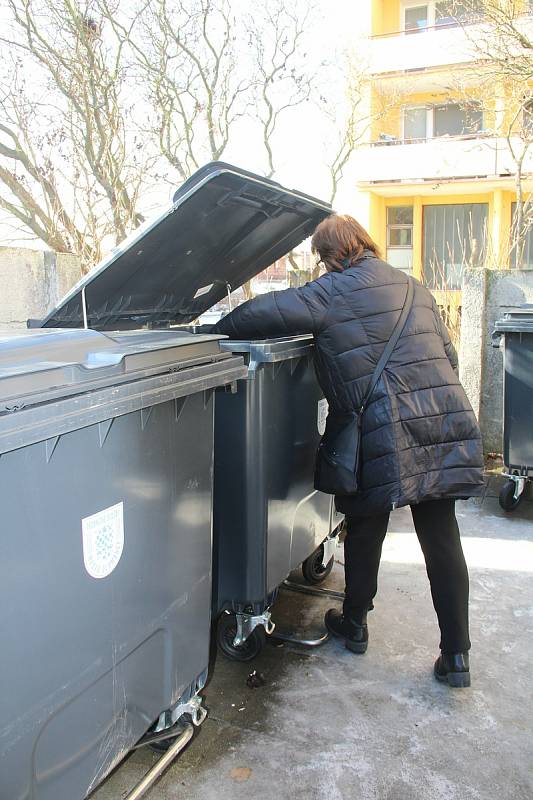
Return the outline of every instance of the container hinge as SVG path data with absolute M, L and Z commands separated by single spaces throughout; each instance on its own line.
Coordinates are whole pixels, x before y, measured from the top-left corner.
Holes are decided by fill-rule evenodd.
M 17 403 L 19 404 L 10 405 L 6 405 L 4 406 L 4 410 L 8 413 L 14 413 L 21 410 L 25 408 L 25 404 L 23 403 Z

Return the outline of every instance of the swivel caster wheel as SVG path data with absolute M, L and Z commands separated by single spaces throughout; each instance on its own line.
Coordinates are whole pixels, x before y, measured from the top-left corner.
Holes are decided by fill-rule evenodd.
M 499 494 L 499 504 L 504 511 L 510 512 L 515 510 L 523 500 L 525 485 L 517 485 L 517 482 L 513 480 L 508 480 L 503 486 Z
M 237 625 L 235 614 L 231 612 L 225 612 L 220 615 L 217 626 L 217 645 L 220 651 L 227 657 L 233 660 L 244 662 L 252 660 L 258 656 L 263 649 L 266 639 L 266 634 L 263 625 L 258 625 L 254 629 L 243 643 L 239 645 L 234 645 L 234 640 L 237 633 Z
M 324 553 L 324 546 L 322 543 L 302 564 L 302 573 L 304 578 L 309 584 L 316 585 L 321 583 L 328 577 L 332 570 L 334 563 L 334 556 L 331 556 L 327 564 L 323 565 Z

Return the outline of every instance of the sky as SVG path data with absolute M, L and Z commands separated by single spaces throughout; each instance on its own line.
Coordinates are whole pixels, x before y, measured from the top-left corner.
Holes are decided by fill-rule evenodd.
M 309 102 L 287 112 L 281 120 L 275 142 L 277 170 L 274 178 L 284 185 L 327 200 L 330 194 L 330 179 L 325 163 L 327 151 L 333 144 L 325 139 L 324 126 L 316 107 Z M 323 21 L 310 30 L 310 44 L 313 56 L 329 60 L 337 65 L 339 85 L 331 86 L 332 94 L 343 93 L 341 72 L 347 67 L 342 52 L 348 48 L 355 59 L 361 39 L 368 29 L 370 3 L 366 0 L 318 0 L 316 4 Z M 264 152 L 258 136 L 253 131 L 253 120 L 249 120 L 234 131 L 235 135 L 223 155 L 223 160 L 263 175 L 266 165 Z M 353 213 L 359 216 L 359 208 L 354 186 L 355 180 L 352 170 L 348 167 L 335 202 L 336 210 Z M 47 249 L 40 241 L 17 238 L 11 227 L 0 219 L 0 245 L 23 246 L 39 249 Z M 148 199 L 147 216 L 152 216 L 167 205 L 173 192 L 168 185 L 155 187 Z M 5 22 L 7 13 L 4 0 L 0 0 L 0 30 Z M 236 0 L 246 10 L 246 0 Z

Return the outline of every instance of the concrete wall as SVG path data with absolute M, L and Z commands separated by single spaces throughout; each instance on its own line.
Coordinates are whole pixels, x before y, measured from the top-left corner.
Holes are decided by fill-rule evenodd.
M 492 347 L 491 335 L 496 321 L 508 311 L 515 309 L 526 303 L 533 303 L 533 270 L 501 270 L 471 269 L 465 271 L 463 288 L 460 357 L 460 371 L 461 379 L 480 422 L 486 453 L 502 453 L 503 391 L 503 362 L 501 350 Z
M 78 257 L 68 254 L 58 254 L 48 251 L 39 251 L 21 248 L 0 247 L 0 328 L 25 328 L 27 318 L 42 318 L 82 276 Z

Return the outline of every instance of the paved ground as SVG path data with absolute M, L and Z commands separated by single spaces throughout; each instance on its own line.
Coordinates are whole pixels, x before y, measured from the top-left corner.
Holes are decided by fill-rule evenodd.
M 210 716 L 188 748 L 147 795 L 148 800 L 305 800 L 530 800 L 533 796 L 532 672 L 533 596 L 533 503 L 526 502 L 512 515 L 503 515 L 490 489 L 482 503 L 471 501 L 459 505 L 459 518 L 471 575 L 472 689 L 451 690 L 435 682 L 430 671 L 438 648 L 438 633 L 427 582 L 409 511 L 395 512 L 384 551 L 376 609 L 370 616 L 370 648 L 365 656 L 354 656 L 334 641 L 307 653 L 293 646 L 269 646 L 253 664 L 238 664 L 219 657 L 205 695 Z M 323 614 L 332 601 L 283 591 L 273 614 L 280 628 L 293 624 L 310 633 L 320 631 Z M 117 800 L 125 796 L 155 758 L 148 750 L 135 753 L 119 767 L 94 796 L 95 800 Z M 247 674 L 255 667 L 267 679 L 264 687 L 251 689 L 246 686 Z M 343 589 L 342 553 L 339 549 L 338 561 L 328 585 Z

